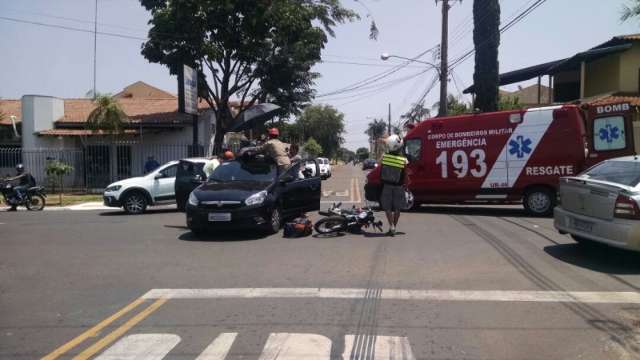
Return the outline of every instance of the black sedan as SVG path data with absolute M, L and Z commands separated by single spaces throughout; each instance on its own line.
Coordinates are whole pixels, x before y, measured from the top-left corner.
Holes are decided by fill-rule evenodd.
M 299 162 L 294 164 L 282 174 L 278 174 L 276 165 L 265 160 L 253 159 L 226 162 L 217 167 L 206 182 L 191 192 L 186 205 L 187 226 L 196 234 L 201 234 L 209 230 L 218 229 L 225 230 L 255 228 L 263 229 L 270 233 L 278 232 L 284 220 L 294 217 L 306 212 L 320 210 L 321 182 L 320 177 L 312 174 L 319 174 L 317 167 L 315 172 L 305 171 L 305 164 Z

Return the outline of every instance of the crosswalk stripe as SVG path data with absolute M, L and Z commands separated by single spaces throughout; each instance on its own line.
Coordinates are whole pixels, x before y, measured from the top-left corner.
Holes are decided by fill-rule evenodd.
M 438 301 L 478 301 L 501 302 L 557 302 L 580 303 L 613 303 L 640 304 L 640 293 L 634 292 L 547 291 L 535 291 L 475 290 L 425 290 L 403 289 L 382 289 L 380 297 L 383 300 Z M 330 299 L 360 299 L 366 297 L 367 289 L 359 288 L 228 288 L 226 289 L 152 289 L 142 297 L 146 299 L 156 299 L 160 298 L 173 299 L 190 299 L 259 298 L 307 298 Z
M 226 357 L 237 336 L 237 333 L 223 333 L 218 336 L 195 360 L 224 360 Z
M 95 360 L 161 360 L 182 340 L 178 335 L 170 334 L 136 334 L 130 335 L 120 340 L 104 352 L 95 358 Z
M 281 333 L 270 334 L 270 335 L 258 360 L 286 360 L 309 359 L 324 360 L 330 357 L 332 343 L 330 339 L 324 336 L 315 334 L 303 334 Z

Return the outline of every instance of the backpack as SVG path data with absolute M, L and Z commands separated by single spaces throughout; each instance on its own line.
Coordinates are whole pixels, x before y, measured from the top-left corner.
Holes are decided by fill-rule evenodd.
M 284 238 L 292 238 L 305 237 L 311 235 L 312 231 L 312 223 L 310 219 L 305 215 L 303 215 L 290 222 L 285 223 L 284 228 Z

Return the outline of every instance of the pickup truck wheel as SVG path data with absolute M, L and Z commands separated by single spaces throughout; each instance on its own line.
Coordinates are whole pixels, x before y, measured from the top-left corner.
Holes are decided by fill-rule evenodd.
M 139 214 L 143 213 L 146 209 L 147 205 L 147 200 L 145 195 L 137 191 L 127 194 L 124 200 L 123 205 L 124 210 L 129 214 Z
M 547 216 L 551 215 L 556 204 L 556 196 L 555 192 L 547 188 L 541 187 L 537 187 L 531 189 L 525 193 L 523 200 L 524 207 L 527 213 L 534 216 Z

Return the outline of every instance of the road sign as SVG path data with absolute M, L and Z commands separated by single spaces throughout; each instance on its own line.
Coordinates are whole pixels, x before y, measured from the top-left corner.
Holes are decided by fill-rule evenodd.
M 179 111 L 185 113 L 194 115 L 198 115 L 198 92 L 197 83 L 198 75 L 196 70 L 184 64 L 179 75 Z

